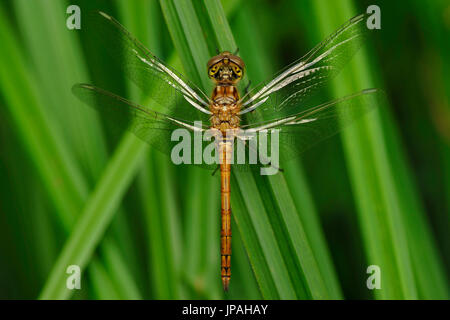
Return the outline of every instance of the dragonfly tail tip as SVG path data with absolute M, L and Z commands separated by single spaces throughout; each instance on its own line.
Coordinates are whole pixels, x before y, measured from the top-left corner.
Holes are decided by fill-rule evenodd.
M 225 277 L 227 276 L 223 277 L 222 278 L 222 282 L 224 291 L 227 292 L 228 292 L 229 286 L 230 277 Z

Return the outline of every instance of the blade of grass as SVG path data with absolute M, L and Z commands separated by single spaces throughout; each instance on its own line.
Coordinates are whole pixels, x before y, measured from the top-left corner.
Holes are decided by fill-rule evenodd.
M 94 259 L 91 264 L 90 273 L 89 271 L 90 278 L 90 282 L 93 288 L 92 289 L 95 299 L 116 300 L 120 300 L 120 295 L 118 290 L 114 286 L 110 279 L 108 274 L 103 267 L 99 264 L 99 260 Z
M 147 149 L 145 144 L 140 140 L 130 133 L 127 133 L 122 140 L 86 205 L 69 238 L 64 246 L 40 295 L 40 299 L 63 299 L 68 297 L 72 292 L 65 287 L 65 266 L 73 264 L 77 265 L 82 269 L 86 266 L 94 250 L 100 241 L 106 228 L 109 224 L 117 207 L 120 203 L 121 199 L 136 171 Z
M 129 270 L 129 261 L 124 261 L 121 253 L 115 245 L 112 245 L 113 241 L 103 241 L 101 248 L 102 257 L 105 265 L 105 269 L 112 279 L 113 284 L 119 295 L 120 299 L 129 299 L 133 300 L 142 299 L 142 296 Z M 102 294 L 109 291 L 102 288 Z M 116 275 L 122 275 L 119 277 L 113 277 Z
M 172 207 L 175 203 L 173 188 L 171 185 L 172 177 L 167 169 L 164 173 L 164 182 L 157 170 L 164 170 L 164 166 L 167 166 L 167 158 L 159 159 L 165 156 L 154 153 L 149 161 L 150 166 L 143 168 L 139 181 L 146 217 L 146 221 L 148 228 L 148 238 L 150 249 L 150 284 L 155 298 L 160 299 L 175 299 L 180 298 L 181 290 L 179 287 L 180 279 L 180 240 L 178 239 L 180 232 L 177 220 L 177 209 Z M 159 190 L 150 184 L 155 181 L 162 182 L 158 186 Z M 171 196 L 162 198 L 165 194 Z

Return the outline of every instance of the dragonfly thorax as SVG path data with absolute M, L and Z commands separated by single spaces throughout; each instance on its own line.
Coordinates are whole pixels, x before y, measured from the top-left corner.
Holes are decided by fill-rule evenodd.
M 231 129 L 238 128 L 240 123 L 240 119 L 238 114 L 240 110 L 240 107 L 238 103 L 239 99 L 239 95 L 238 91 L 236 87 L 231 85 L 219 85 L 214 88 L 212 96 L 212 103 L 210 109 L 212 113 L 211 120 L 211 127 L 224 131 Z

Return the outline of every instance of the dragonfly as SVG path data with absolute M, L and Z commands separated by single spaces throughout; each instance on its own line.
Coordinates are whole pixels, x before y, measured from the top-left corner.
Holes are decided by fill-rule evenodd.
M 156 57 L 116 20 L 106 13 L 100 11 L 93 14 L 89 19 L 95 34 L 126 76 L 145 93 L 149 94 L 150 103 L 142 105 L 91 84 L 75 84 L 72 89 L 73 93 L 85 103 L 101 112 L 101 116 L 111 119 L 117 126 L 127 129 L 156 149 L 170 155 L 175 142 L 171 138 L 171 133 L 178 128 L 186 129 L 191 135 L 213 129 L 221 133 L 221 138 L 217 141 L 221 184 L 221 231 L 220 236 L 221 278 L 224 290 L 228 291 L 231 275 L 231 208 L 230 179 L 231 169 L 241 170 L 249 167 L 230 161 L 235 146 L 234 141 L 242 141 L 248 150 L 252 148 L 239 133 L 243 129 L 257 133 L 268 130 L 278 129 L 280 151 L 286 159 L 300 154 L 319 142 L 335 134 L 378 106 L 383 95 L 380 89 L 369 89 L 318 105 L 308 105 L 310 98 L 341 71 L 363 44 L 369 33 L 365 23 L 368 15 L 362 14 L 354 17 L 301 58 L 294 62 L 266 81 L 240 94 L 238 83 L 243 79 L 246 68 L 244 61 L 235 53 L 228 51 L 221 52 L 206 62 L 206 71 L 215 86 L 209 96 L 199 87 Z M 210 169 L 217 169 L 217 165 L 202 165 Z M 266 166 L 274 166 L 269 162 Z

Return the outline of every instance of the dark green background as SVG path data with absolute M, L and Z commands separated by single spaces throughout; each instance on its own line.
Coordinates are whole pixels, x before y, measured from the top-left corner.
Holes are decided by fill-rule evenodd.
M 376 3 L 381 7 L 382 27 L 330 86 L 324 100 L 375 86 L 387 92 L 387 103 L 339 136 L 318 145 L 298 160 L 286 164 L 284 173 L 271 178 L 241 174 L 232 178 L 233 229 L 232 278 L 228 295 L 222 292 L 219 273 L 219 180 L 200 168 L 174 167 L 168 158 L 150 150 L 131 134 L 118 135 L 93 111 L 78 101 L 69 90 L 77 82 L 101 83 L 110 90 L 145 104 L 146 98 L 133 89 L 103 49 L 87 33 L 65 28 L 67 0 L 3 0 L 0 4 L 0 298 L 93 299 L 271 298 L 276 299 L 448 299 L 450 188 L 450 58 L 450 2 L 442 0 L 380 1 L 321 0 L 259 1 L 251 0 L 72 1 L 85 12 L 99 8 L 115 17 L 154 53 L 204 88 L 208 83 L 204 64 L 217 48 L 231 50 L 238 46 L 253 85 L 299 57 L 356 14 Z M 82 289 L 74 292 L 65 289 L 65 269 L 70 263 L 82 266 Z M 366 288 L 367 265 L 380 265 L 382 289 L 371 291 Z

